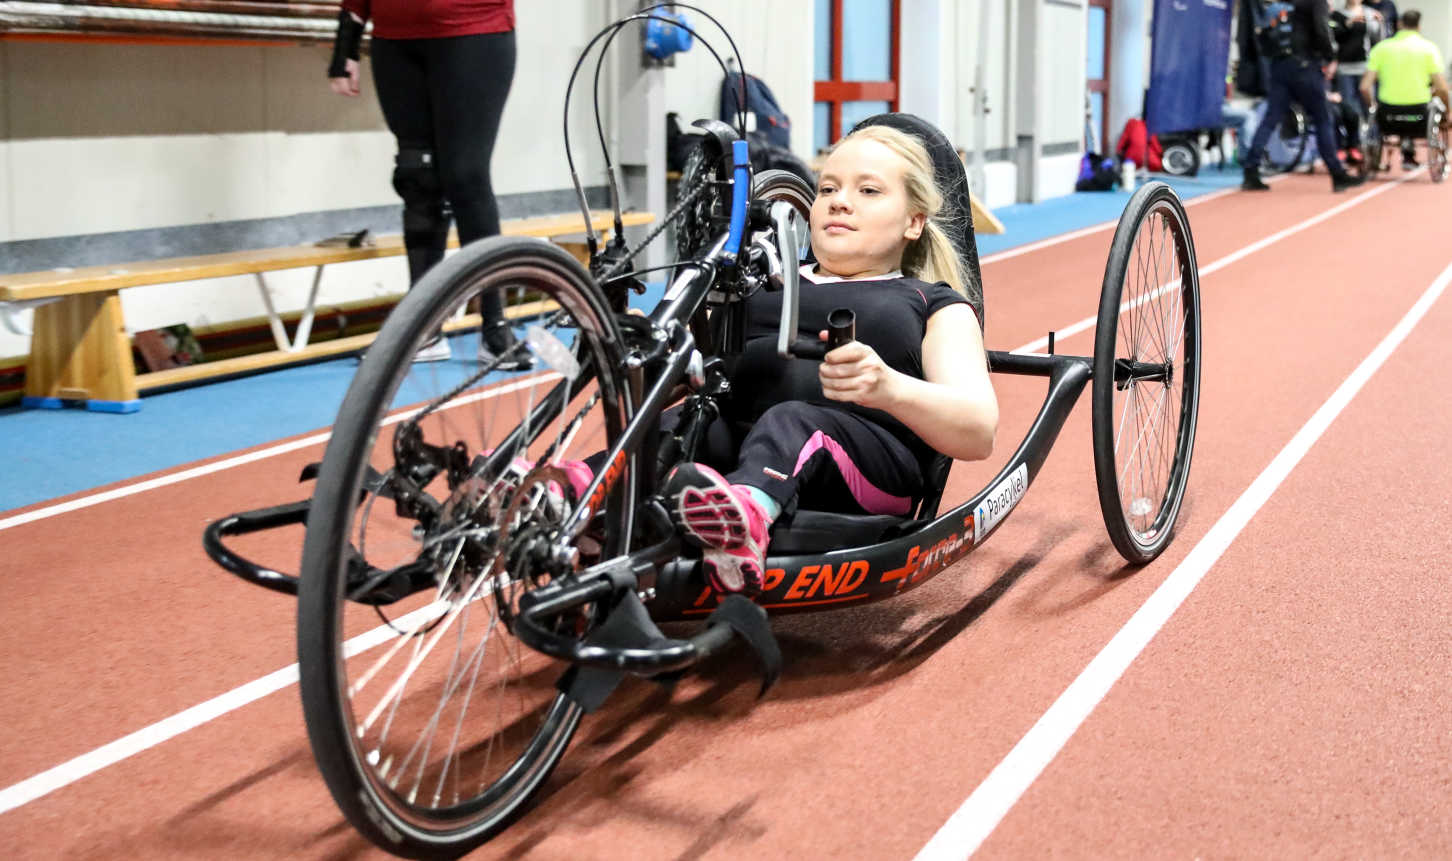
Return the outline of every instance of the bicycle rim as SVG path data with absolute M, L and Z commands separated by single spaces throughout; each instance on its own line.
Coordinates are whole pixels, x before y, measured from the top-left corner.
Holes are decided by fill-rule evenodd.
M 1200 355 L 1200 315 L 1198 277 L 1187 221 L 1178 202 L 1167 188 L 1152 193 L 1132 227 L 1133 232 L 1116 268 L 1112 251 L 1111 265 L 1120 287 L 1113 301 L 1106 295 L 1099 321 L 1101 343 L 1096 345 L 1094 427 L 1101 498 L 1106 523 L 1119 551 L 1133 562 L 1148 562 L 1166 547 L 1183 498 L 1193 446 L 1198 406 Z M 1158 379 L 1114 379 L 1116 363 L 1167 367 L 1168 374 Z
M 530 240 L 504 239 L 469 247 L 433 271 L 399 306 L 365 360 L 344 404 L 323 464 L 306 540 L 299 610 L 299 653 L 309 734 L 333 795 L 354 825 L 383 847 L 406 854 L 450 853 L 488 838 L 522 807 L 555 765 L 580 719 L 580 709 L 555 689 L 563 667 L 520 644 L 509 631 L 509 614 L 520 594 L 548 578 L 524 561 L 531 542 L 559 524 L 578 503 L 566 464 L 609 446 L 628 418 L 624 390 L 613 377 L 615 332 L 583 270 L 560 251 Z M 535 368 L 507 373 L 479 357 L 477 332 L 451 337 L 454 360 L 415 364 L 414 355 L 440 327 L 467 314 L 466 302 L 492 290 L 507 294 L 520 346 L 512 355 L 532 357 Z M 359 596 L 360 580 L 347 574 L 352 555 L 383 572 L 421 566 L 427 588 L 377 611 L 347 600 Z M 586 563 L 627 543 L 633 477 L 627 472 L 602 517 L 579 541 Z M 482 456 L 518 436 L 518 455 L 490 473 Z M 538 409 L 574 373 L 584 382 L 561 407 Z M 594 620 L 586 611 L 566 621 L 582 634 Z M 428 501 L 407 503 L 414 491 Z

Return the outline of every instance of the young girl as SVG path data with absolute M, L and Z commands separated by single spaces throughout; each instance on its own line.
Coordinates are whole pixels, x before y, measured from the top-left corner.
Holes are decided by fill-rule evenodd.
M 761 591 L 771 523 L 796 507 L 856 513 L 905 515 L 925 485 L 925 470 L 937 452 L 962 460 L 986 459 L 992 452 L 999 412 L 988 374 L 979 319 L 963 294 L 965 277 L 958 253 L 934 219 L 943 205 L 928 152 L 915 137 L 885 126 L 866 126 L 838 142 L 825 161 L 810 217 L 811 243 L 818 264 L 803 266 L 799 314 L 802 330 L 825 338 L 826 314 L 842 306 L 855 311 L 857 341 L 830 351 L 822 362 L 780 359 L 774 349 L 782 294 L 762 291 L 748 299 L 746 346 L 730 373 L 733 391 L 707 441 L 704 463 L 683 463 L 669 474 L 666 486 L 686 535 L 703 549 L 705 573 L 718 591 L 754 593 Z

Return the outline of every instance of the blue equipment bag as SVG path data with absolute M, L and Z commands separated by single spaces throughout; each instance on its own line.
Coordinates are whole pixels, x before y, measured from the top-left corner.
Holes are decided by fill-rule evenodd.
M 778 103 L 773 93 L 762 80 L 754 76 L 731 72 L 724 78 L 721 89 L 719 119 L 734 126 L 737 122 L 741 89 L 744 81 L 747 113 L 755 115 L 756 131 L 772 145 L 786 149 L 790 149 L 790 134 L 791 122 Z

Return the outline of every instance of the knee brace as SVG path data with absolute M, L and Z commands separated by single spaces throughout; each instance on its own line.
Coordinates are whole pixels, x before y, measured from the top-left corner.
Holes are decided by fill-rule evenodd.
M 442 259 L 447 241 L 450 219 L 432 150 L 425 148 L 404 147 L 397 153 L 392 185 L 404 202 L 403 225 L 404 243 L 407 251 L 411 283 L 416 283 L 428 269 Z

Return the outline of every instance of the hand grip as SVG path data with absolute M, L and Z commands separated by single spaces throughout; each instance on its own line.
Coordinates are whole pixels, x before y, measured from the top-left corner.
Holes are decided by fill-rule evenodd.
M 849 308 L 838 308 L 829 313 L 827 319 L 827 342 L 812 338 L 797 337 L 791 345 L 790 352 L 793 357 L 820 360 L 831 350 L 855 340 L 855 313 Z
M 827 319 L 827 352 L 855 340 L 855 314 L 850 308 L 838 308 L 829 313 Z

